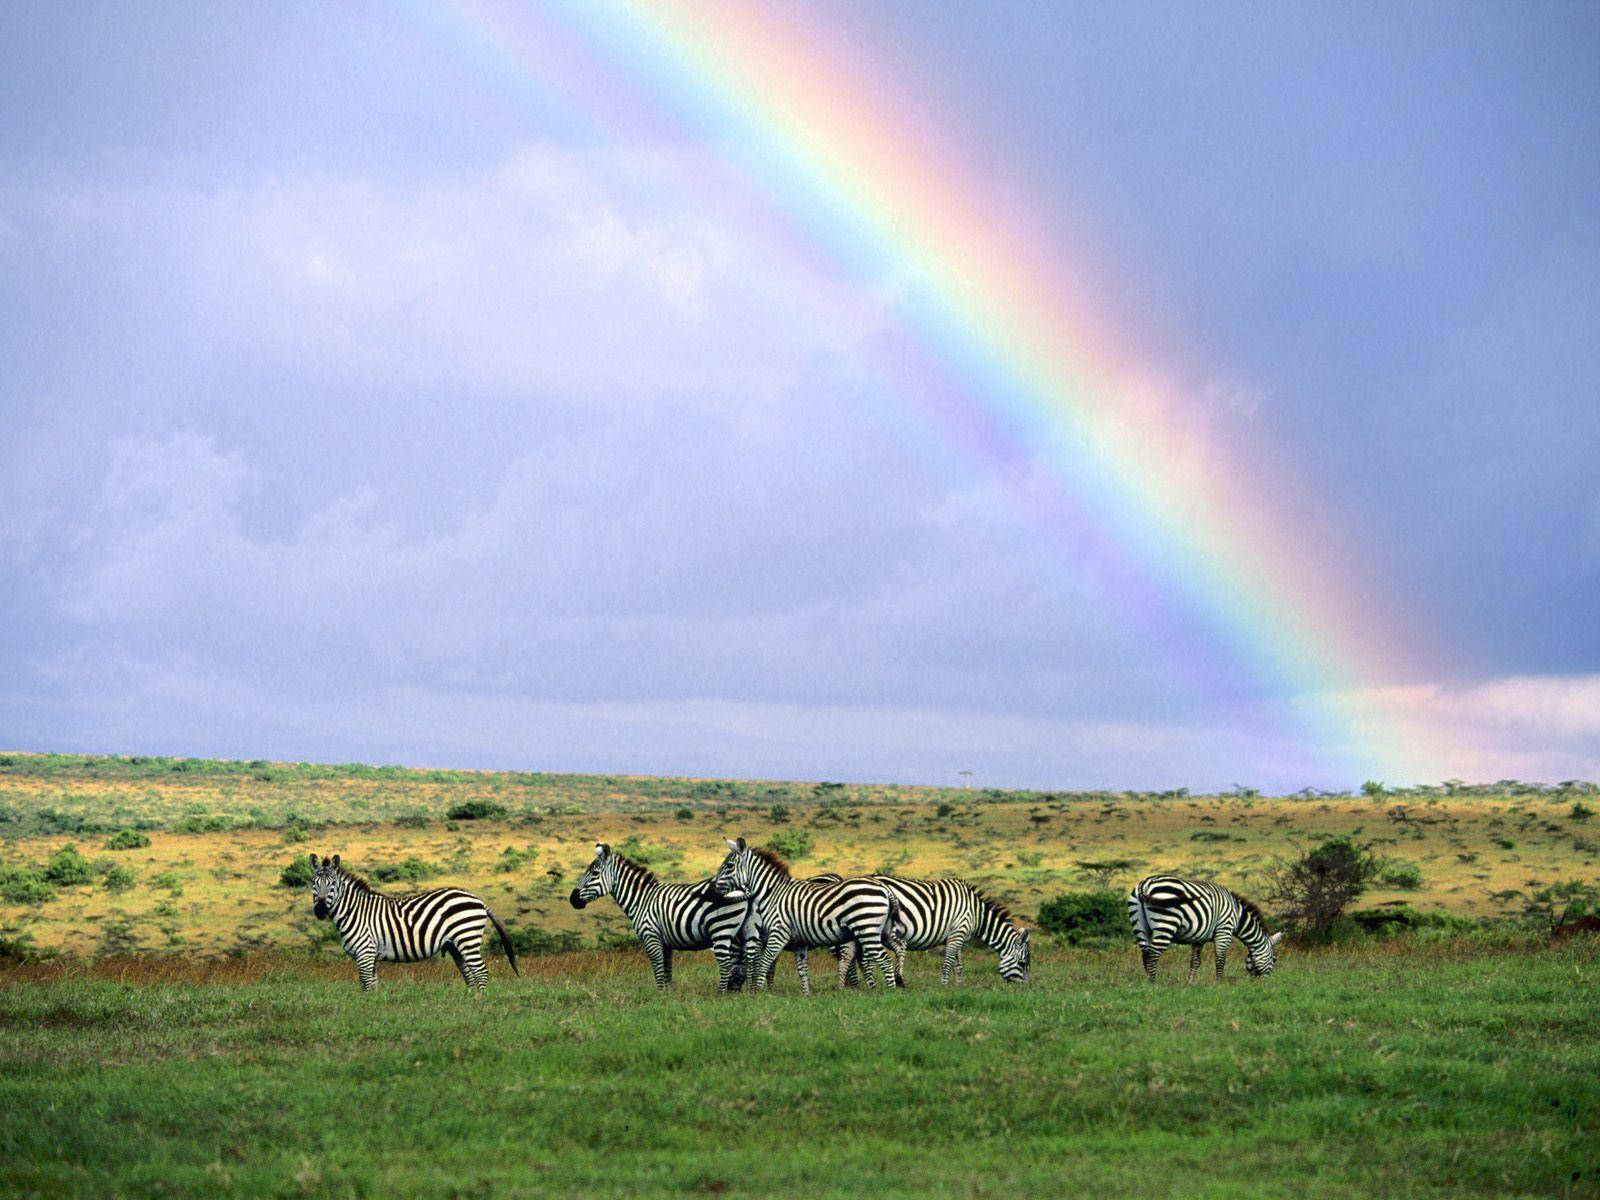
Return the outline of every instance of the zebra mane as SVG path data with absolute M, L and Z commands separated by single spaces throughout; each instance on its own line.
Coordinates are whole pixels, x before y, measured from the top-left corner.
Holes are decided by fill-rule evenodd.
M 1234 892 L 1230 891 L 1230 895 L 1238 902 L 1244 913 L 1253 918 L 1258 925 L 1265 931 L 1265 918 L 1256 904 Z
M 1015 920 L 1007 905 L 984 893 L 981 889 L 973 888 L 975 894 L 980 902 L 1003 924 L 1015 925 Z
M 627 872 L 642 883 L 647 884 L 655 884 L 659 882 L 654 872 L 645 866 L 613 850 L 610 855 L 616 863 L 619 869 Z
M 773 850 L 763 847 L 749 847 L 751 853 L 766 862 L 785 877 L 791 877 L 791 871 L 789 863 Z
M 364 877 L 357 874 L 340 864 L 339 870 L 346 883 L 360 891 L 376 895 L 382 894 Z

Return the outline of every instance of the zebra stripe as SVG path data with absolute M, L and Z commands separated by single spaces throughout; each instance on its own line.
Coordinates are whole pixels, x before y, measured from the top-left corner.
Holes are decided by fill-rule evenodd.
M 951 877 L 928 880 L 906 879 L 883 875 L 870 877 L 895 895 L 900 909 L 893 945 L 897 961 L 897 980 L 902 984 L 906 950 L 944 949 L 940 980 L 945 985 L 962 980 L 962 951 L 973 938 L 998 953 L 1000 976 L 1011 982 L 1027 982 L 1031 968 L 1030 932 L 1016 924 L 1007 909 L 964 880 Z M 839 971 L 841 985 L 846 985 L 854 965 L 855 946 L 842 947 Z
M 1229 947 L 1236 938 L 1248 949 L 1246 968 L 1250 976 L 1265 976 L 1274 970 L 1276 946 L 1284 934 L 1267 935 L 1261 914 L 1254 904 L 1212 882 L 1186 880 L 1170 875 L 1154 875 L 1139 882 L 1127 898 L 1130 922 L 1137 938 L 1146 975 L 1153 982 L 1156 965 L 1166 948 L 1174 942 L 1193 946 L 1188 977 L 1191 984 L 1198 973 L 1204 943 L 1214 940 L 1217 979 L 1222 980 Z
M 864 979 L 871 985 L 867 967 L 877 965 L 890 989 L 897 985 L 887 947 L 899 903 L 881 884 L 868 878 L 848 879 L 838 883 L 818 883 L 794 879 L 782 858 L 768 850 L 748 846 L 742 838 L 728 841 L 729 853 L 711 882 L 712 890 L 720 896 L 748 896 L 756 908 L 763 937 L 760 959 L 746 970 L 755 990 L 765 989 L 778 955 L 786 948 L 794 948 L 803 991 L 810 995 L 807 951 L 811 948 L 839 946 L 852 941 L 859 942 Z
M 449 952 L 468 987 L 486 988 L 488 976 L 482 953 L 485 919 L 494 923 L 514 972 L 520 974 L 512 945 L 498 919 L 479 897 L 458 888 L 445 888 L 395 897 L 375 891 L 365 880 L 343 869 L 339 854 L 320 860 L 311 854 L 313 911 L 318 918 L 334 920 L 344 949 L 356 963 L 363 990 L 374 989 L 376 961 L 413 962 Z
M 651 871 L 602 843 L 596 845 L 595 857 L 571 893 L 570 902 L 577 909 L 610 894 L 628 918 L 649 957 L 657 988 L 666 989 L 671 981 L 673 951 L 712 949 L 718 964 L 718 991 L 738 990 L 744 975 L 741 931 L 752 907 L 747 900 L 727 900 L 711 894 L 709 880 L 688 884 L 663 885 Z

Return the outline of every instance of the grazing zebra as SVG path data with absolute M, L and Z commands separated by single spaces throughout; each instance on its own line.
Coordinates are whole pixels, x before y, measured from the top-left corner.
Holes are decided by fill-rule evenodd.
M 602 896 L 611 895 L 630 921 L 649 957 L 657 987 L 664 990 L 671 982 L 673 951 L 713 949 L 718 965 L 718 991 L 738 990 L 745 975 L 742 932 L 751 905 L 744 899 L 725 899 L 710 892 L 710 879 L 694 884 L 662 884 L 651 871 L 602 843 L 596 845 L 594 858 L 571 893 L 570 902 L 578 910 Z
M 1157 962 L 1170 943 L 1191 944 L 1192 948 L 1188 980 L 1192 984 L 1198 971 L 1204 943 L 1214 940 L 1217 979 L 1222 980 L 1229 946 L 1236 938 L 1249 950 L 1245 968 L 1251 976 L 1265 976 L 1274 970 L 1276 947 L 1284 934 L 1267 935 L 1260 911 L 1253 903 L 1212 882 L 1186 880 L 1170 875 L 1154 875 L 1139 882 L 1127 899 L 1130 921 L 1139 944 L 1146 976 L 1153 981 Z
M 878 965 L 889 988 L 896 986 L 890 954 L 886 948 L 898 911 L 898 902 L 881 884 L 869 879 L 848 879 L 838 883 L 816 883 L 793 878 L 785 861 L 770 850 L 750 847 L 743 838 L 726 841 L 730 852 L 712 880 L 712 890 L 723 896 L 748 896 L 753 902 L 762 933 L 761 958 L 746 970 L 755 990 L 765 989 L 779 953 L 793 947 L 804 993 L 810 995 L 807 953 L 810 948 L 859 942 L 863 978 L 871 985 L 868 967 Z
M 944 948 L 941 983 L 962 982 L 962 949 L 974 937 L 999 955 L 1000 976 L 1011 982 L 1027 982 L 1031 960 L 1030 931 L 1018 926 L 1005 907 L 958 877 L 920 880 L 881 875 L 870 877 L 890 891 L 899 902 L 900 914 L 892 948 L 896 956 L 896 980 L 902 987 L 905 951 Z M 839 968 L 841 986 L 847 983 L 854 964 L 855 946 L 842 947 Z
M 414 962 L 448 951 L 469 987 L 484 989 L 488 978 L 482 952 L 485 918 L 494 924 L 514 973 L 519 974 L 514 949 L 501 923 L 481 898 L 455 887 L 397 896 L 377 892 L 362 878 L 342 868 L 339 854 L 320 860 L 311 853 L 313 912 L 318 919 L 333 919 L 345 951 L 355 960 L 363 990 L 374 989 L 376 961 Z

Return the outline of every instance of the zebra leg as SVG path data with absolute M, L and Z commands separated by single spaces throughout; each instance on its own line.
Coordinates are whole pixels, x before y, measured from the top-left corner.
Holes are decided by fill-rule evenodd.
M 369 953 L 365 953 L 356 959 L 361 986 L 364 991 L 372 991 L 375 987 L 375 966 L 377 958 L 375 951 Z
M 851 986 L 851 975 L 857 956 L 857 947 L 853 941 L 846 943 L 838 948 L 838 971 L 839 987 L 844 988 Z
M 447 944 L 445 948 L 461 974 L 465 983 L 470 989 L 473 985 L 473 976 L 467 965 L 462 952 L 453 944 Z
M 811 989 L 809 977 L 809 952 L 807 948 L 801 947 L 794 951 L 795 960 L 802 987 L 802 993 L 806 996 L 811 996 Z
M 664 944 L 661 953 L 662 963 L 661 970 L 664 981 L 663 986 L 670 986 L 672 979 L 672 968 L 673 948 Z
M 1156 975 L 1156 965 L 1170 942 L 1164 940 L 1160 941 L 1153 940 L 1149 943 L 1141 945 L 1141 953 L 1145 972 L 1149 981 L 1154 982 Z
M 863 968 L 862 972 L 863 982 L 871 985 L 871 977 L 866 965 L 868 962 L 876 965 L 883 976 L 886 988 L 891 990 L 897 986 L 893 955 L 891 951 L 876 934 L 875 929 L 861 938 Z
M 1231 933 L 1219 931 L 1215 941 L 1216 976 L 1219 984 L 1223 979 L 1226 957 L 1232 941 Z
M 959 984 L 961 980 L 961 958 L 965 943 L 969 935 L 967 930 L 958 930 L 947 939 L 944 956 L 941 966 L 941 985 L 950 985 L 952 978 Z
M 659 990 L 665 990 L 670 980 L 670 976 L 666 949 L 658 936 L 654 932 L 640 936 L 649 957 L 656 985 Z
M 1203 943 L 1197 943 L 1192 948 L 1187 983 L 1193 984 L 1200 966 L 1203 948 Z
M 755 965 L 754 972 L 747 977 L 756 991 L 763 991 L 771 986 L 777 960 L 787 939 L 787 930 L 780 934 L 769 932 L 766 942 L 762 946 L 761 958 Z
M 717 991 L 722 994 L 735 989 L 732 984 L 732 978 L 734 974 L 734 960 L 731 943 L 721 947 L 713 947 L 718 967 L 718 976 Z

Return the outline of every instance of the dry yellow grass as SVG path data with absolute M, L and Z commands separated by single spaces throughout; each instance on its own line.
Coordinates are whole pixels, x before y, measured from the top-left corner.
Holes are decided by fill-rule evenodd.
M 477 891 L 508 924 L 551 930 L 622 931 L 611 904 L 575 913 L 565 897 L 598 839 L 619 845 L 636 838 L 664 879 L 696 879 L 711 873 L 724 854 L 723 836 L 742 835 L 757 843 L 802 834 L 813 844 L 796 868 L 856 873 L 890 869 L 907 876 L 961 874 L 1008 900 L 1025 916 L 1058 892 L 1091 886 L 1081 862 L 1124 858 L 1134 865 L 1110 874 L 1110 886 L 1123 889 L 1143 874 L 1166 869 L 1215 877 L 1247 895 L 1260 892 L 1274 862 L 1331 835 L 1352 834 L 1382 855 L 1418 863 L 1424 884 L 1412 892 L 1376 887 L 1362 904 L 1401 900 L 1470 917 L 1496 914 L 1494 893 L 1573 878 L 1600 883 L 1592 826 L 1570 819 L 1572 800 L 1540 795 L 1288 799 L 1213 797 L 1083 799 L 909 788 L 814 789 L 809 785 L 715 785 L 701 782 L 450 773 L 443 781 L 408 773 L 395 779 L 0 777 L 0 798 L 15 828 L 48 809 L 111 826 L 160 823 L 147 848 L 107 851 L 105 833 L 24 833 L 0 839 L 0 863 L 40 862 L 70 843 L 91 859 L 117 861 L 137 874 L 133 888 L 113 893 L 99 883 L 58 889 L 55 898 L 38 905 L 0 904 L 0 927 L 30 934 L 35 945 L 81 955 L 109 949 L 179 949 L 210 954 L 303 948 L 326 941 L 328 926 L 312 921 L 307 891 L 279 885 L 284 867 L 308 851 L 337 852 L 357 871 L 416 858 L 442 869 L 422 885 L 453 884 Z M 280 822 L 288 812 L 331 826 L 172 832 L 180 822 Z M 465 799 L 489 799 L 509 809 L 507 819 L 446 822 L 444 812 Z M 421 828 L 394 823 L 402 813 L 426 815 Z M 501 870 L 507 849 L 518 852 L 515 870 Z M 787 820 L 774 819 L 775 801 L 788 810 Z M 419 885 L 391 883 L 384 890 L 403 891 Z

